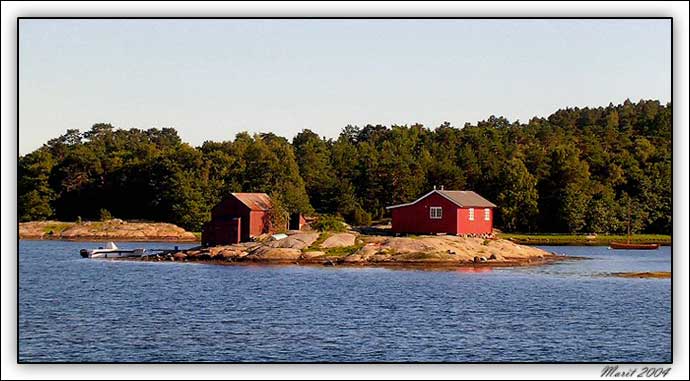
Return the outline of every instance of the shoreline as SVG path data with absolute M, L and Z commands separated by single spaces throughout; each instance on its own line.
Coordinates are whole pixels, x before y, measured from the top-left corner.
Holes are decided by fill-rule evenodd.
M 83 242 L 97 241 L 165 242 L 196 243 L 201 241 L 200 233 L 189 232 L 173 224 L 158 222 L 148 222 L 126 221 L 118 219 L 113 219 L 105 221 L 68 222 L 51 220 L 22 222 L 18 223 L 18 240 L 59 240 Z M 556 234 L 543 233 L 527 234 L 497 232 L 497 238 L 507 240 L 518 245 L 531 246 L 609 246 L 611 241 L 625 242 L 627 237 L 623 235 L 610 235 L 604 234 L 596 235 Z M 657 243 L 663 246 L 672 246 L 672 235 L 652 234 L 636 234 L 631 236 L 630 243 Z M 371 236 L 380 234 L 391 235 L 373 228 Z M 415 237 L 410 235 L 405 237 Z
M 84 241 L 115 241 L 152 242 L 156 241 L 163 242 L 185 242 L 192 243 L 201 241 L 199 236 L 173 224 L 158 222 L 148 222 L 126 221 L 119 219 L 112 219 L 104 221 L 68 222 L 58 221 L 42 221 L 22 222 L 18 224 L 18 239 L 47 240 Z
M 228 261 L 223 259 L 215 259 L 171 260 L 168 253 L 149 257 L 135 258 L 113 258 L 112 261 L 141 262 L 161 262 L 225 266 L 267 266 L 272 267 L 295 266 L 320 267 L 361 268 L 382 268 L 394 270 L 445 271 L 483 272 L 498 268 L 537 266 L 547 265 L 562 261 L 575 260 L 584 260 L 589 258 L 581 257 L 550 254 L 542 258 L 533 258 L 525 260 L 474 262 L 428 261 L 392 261 L 370 262 L 346 262 L 341 258 L 333 260 L 316 260 L 312 259 L 292 260 L 257 260 L 253 259 Z
M 601 235 L 591 236 L 567 234 L 529 234 L 497 233 L 498 237 L 521 245 L 538 246 L 609 246 L 611 242 L 626 242 L 627 238 L 625 235 Z M 672 246 L 672 235 L 650 234 L 638 234 L 631 236 L 630 243 L 638 244 L 651 243 L 657 243 L 661 246 Z
M 158 242 L 169 243 L 201 243 L 200 239 L 188 239 L 170 238 L 168 239 L 159 237 L 147 238 L 135 238 L 123 236 L 98 237 L 90 236 L 77 237 L 73 238 L 51 237 L 45 237 L 21 236 L 17 239 L 21 241 L 55 241 L 78 242 L 98 242 L 113 241 L 136 242 L 149 242 L 154 243 Z M 535 246 L 578 246 L 601 247 L 607 247 L 610 243 L 592 243 L 572 241 L 573 242 L 561 242 L 537 241 L 514 239 L 507 239 L 519 245 L 534 247 Z M 663 242 L 659 246 L 672 246 L 672 243 Z
M 293 232 L 285 238 L 229 245 L 208 247 L 198 246 L 185 249 L 165 250 L 146 256 L 121 259 L 136 261 L 203 263 L 221 265 L 306 265 L 360 267 L 433 268 L 440 269 L 499 267 L 508 267 L 546 264 L 558 260 L 577 259 L 548 252 L 542 249 L 520 245 L 501 239 L 487 239 L 475 237 L 440 236 L 394 237 L 371 235 L 362 235 L 355 232 L 338 233 L 300 232 Z
M 672 278 L 672 273 L 667 271 L 653 271 L 651 272 L 618 272 L 610 273 L 609 276 L 622 278 L 628 278 L 649 279 L 668 279 Z
M 53 241 L 76 242 L 88 242 L 101 243 L 109 241 L 133 242 L 167 243 L 183 243 L 187 244 L 194 243 L 200 243 L 200 239 L 188 240 L 176 238 L 172 238 L 168 239 L 159 237 L 151 238 L 142 238 L 118 237 L 112 236 L 114 237 L 83 237 L 69 238 L 53 237 L 49 238 L 33 237 L 19 237 L 18 241 Z
M 114 236 L 104 237 L 86 236 L 70 238 L 51 237 L 21 236 L 17 239 L 28 241 L 57 241 L 80 242 L 95 242 L 114 241 L 137 242 L 167 242 L 190 243 L 198 243 L 202 242 L 198 238 L 193 240 L 189 239 L 170 238 L 168 239 L 159 237 L 145 238 L 135 238 L 124 236 Z M 609 242 L 583 242 L 577 241 L 557 242 L 545 240 L 528 240 L 505 238 L 508 240 L 517 244 L 531 247 L 536 246 L 587 246 L 596 247 L 609 246 Z M 660 246 L 672 246 L 671 242 L 659 242 Z M 636 242 L 632 239 L 631 243 L 647 243 L 643 241 Z

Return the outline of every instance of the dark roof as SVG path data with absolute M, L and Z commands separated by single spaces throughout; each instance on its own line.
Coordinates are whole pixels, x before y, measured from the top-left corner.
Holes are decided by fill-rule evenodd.
M 493 208 L 497 206 L 473 191 L 460 191 L 438 190 L 432 190 L 432 191 L 422 196 L 413 202 L 389 206 L 385 209 L 390 209 L 412 205 L 434 193 L 437 193 L 452 202 L 461 207 Z
M 478 194 L 472 191 L 454 191 L 438 190 L 437 192 L 445 196 L 460 206 L 465 207 L 476 207 L 487 208 L 496 207 L 496 205 L 487 200 Z
M 271 209 L 272 203 L 270 197 L 265 193 L 232 193 L 232 195 L 245 205 L 251 210 L 261 211 L 265 211 Z

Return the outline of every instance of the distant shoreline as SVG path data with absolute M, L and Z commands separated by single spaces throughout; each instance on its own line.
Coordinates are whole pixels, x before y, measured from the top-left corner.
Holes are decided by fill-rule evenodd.
M 173 224 L 156 222 L 129 222 L 117 219 L 106 221 L 92 221 L 80 223 L 57 221 L 32 221 L 19 223 L 19 240 L 57 240 L 86 242 L 93 241 L 167 242 L 192 243 L 200 242 L 200 234 L 187 231 Z M 497 238 L 505 239 L 521 245 L 536 246 L 608 246 L 611 241 L 620 242 L 626 242 L 626 235 L 583 235 L 550 233 L 521 234 L 517 233 L 498 233 Z M 672 235 L 640 234 L 633 234 L 630 243 L 658 243 L 663 246 L 672 246 Z
M 672 273 L 663 271 L 658 271 L 654 272 L 623 272 L 611 273 L 610 276 L 625 278 L 653 279 L 665 279 L 672 278 Z
M 154 222 L 129 222 L 117 219 L 105 221 L 91 221 L 79 223 L 75 222 L 49 221 L 39 221 L 23 222 L 19 224 L 18 239 L 43 240 L 88 241 L 122 241 L 145 242 L 184 242 L 193 243 L 201 241 L 197 235 L 173 224 Z
M 594 235 L 590 236 L 586 235 L 562 234 L 548 234 L 541 233 L 531 234 L 497 233 L 498 238 L 506 239 L 521 245 L 540 246 L 609 246 L 611 242 L 627 242 L 627 236 L 623 235 Z M 672 235 L 643 234 L 631 234 L 630 243 L 657 243 L 663 246 L 672 246 Z
M 172 239 L 158 238 L 153 238 L 133 239 L 125 237 L 116 237 L 97 238 L 88 237 L 72 238 L 68 239 L 64 238 L 32 238 L 20 237 L 19 241 L 52 241 L 75 242 L 106 242 L 108 241 L 121 242 L 156 243 L 184 243 L 189 244 L 200 243 L 200 240 L 185 240 L 170 238 Z

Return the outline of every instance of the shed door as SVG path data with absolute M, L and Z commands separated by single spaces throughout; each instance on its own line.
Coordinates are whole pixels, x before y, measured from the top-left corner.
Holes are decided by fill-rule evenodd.
M 233 218 L 230 223 L 228 228 L 230 236 L 230 242 L 228 242 L 232 244 L 239 243 L 241 240 L 241 218 Z

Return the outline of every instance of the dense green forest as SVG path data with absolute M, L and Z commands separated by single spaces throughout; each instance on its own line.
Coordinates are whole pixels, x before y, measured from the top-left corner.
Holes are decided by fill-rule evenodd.
M 410 201 L 438 185 L 450 189 L 474 190 L 498 205 L 495 226 L 506 231 L 529 232 L 576 232 L 618 233 L 627 231 L 628 203 L 631 207 L 634 232 L 670 234 L 672 186 L 672 107 L 655 101 L 628 102 L 596 108 L 565 108 L 545 118 L 533 118 L 527 124 L 492 116 L 483 121 L 458 128 L 447 123 L 432 129 L 419 125 L 345 127 L 337 139 L 326 139 L 309 130 L 304 130 L 291 141 L 271 133 L 258 134 L 238 133 L 232 141 L 208 142 L 197 148 L 182 142 L 174 128 L 120 130 L 108 124 L 96 124 L 87 132 L 72 129 L 18 160 L 19 220 L 57 219 L 61 220 L 96 219 L 106 211 L 118 218 L 172 222 L 197 232 L 209 217 L 211 208 L 229 192 L 267 192 L 287 211 L 338 215 L 359 226 L 387 216 L 385 206 Z

